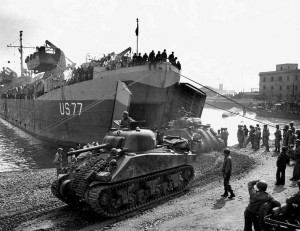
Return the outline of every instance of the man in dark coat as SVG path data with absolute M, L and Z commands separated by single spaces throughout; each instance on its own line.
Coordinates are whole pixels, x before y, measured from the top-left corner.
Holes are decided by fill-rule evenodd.
M 258 215 L 259 209 L 261 205 L 268 201 L 272 203 L 272 204 L 277 207 L 281 204 L 266 192 L 267 186 L 268 186 L 266 182 L 262 180 L 257 180 L 253 181 L 248 182 L 248 189 L 250 197 L 250 201 L 244 212 L 244 231 L 252 231 L 252 223 L 254 226 L 255 231 L 261 231 L 261 228 L 259 224 Z M 256 185 L 257 189 L 257 190 L 254 189 L 254 185 Z
M 167 56 L 166 49 L 164 49 L 163 53 L 161 55 L 162 61 L 165 62 L 166 62 L 167 58 Z
M 234 194 L 230 184 L 229 183 L 232 170 L 232 163 L 230 155 L 230 150 L 226 149 L 224 151 L 224 158 L 222 170 L 224 182 L 224 194 L 221 196 L 226 197 L 228 196 L 228 191 L 230 194 L 229 199 L 231 199 L 236 196 Z
M 170 63 L 173 63 L 174 56 L 174 52 L 171 53 L 173 54 L 170 54 L 168 58 Z
M 295 181 L 300 179 L 300 141 L 298 138 L 296 141 L 295 158 L 296 163 L 295 164 L 293 171 L 293 177 L 289 180 L 293 180 Z
M 289 164 L 290 160 L 289 156 L 287 154 L 287 147 L 283 146 L 282 149 L 282 151 L 278 157 L 277 160 L 276 164 L 277 164 L 276 181 L 275 185 L 285 185 L 285 173 L 286 165 Z
M 279 128 L 279 125 L 276 125 L 276 132 L 274 133 L 275 137 L 275 152 L 280 152 L 280 142 L 282 138 L 281 132 Z

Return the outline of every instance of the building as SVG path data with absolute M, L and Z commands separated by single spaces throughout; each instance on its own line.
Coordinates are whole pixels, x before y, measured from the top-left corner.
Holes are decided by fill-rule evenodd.
M 259 81 L 259 93 L 264 96 L 268 99 L 273 100 L 300 101 L 300 69 L 298 69 L 298 64 L 286 63 L 288 64 L 280 64 L 276 65 L 276 71 L 262 72 L 259 73 L 260 80 Z

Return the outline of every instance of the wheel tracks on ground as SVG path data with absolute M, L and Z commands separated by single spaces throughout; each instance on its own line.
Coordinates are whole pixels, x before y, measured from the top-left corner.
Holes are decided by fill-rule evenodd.
M 41 206 L 38 208 L 32 208 L 31 211 L 27 211 L 27 212 L 4 217 L 0 219 L 0 230 L 2 231 L 6 231 L 11 230 L 15 227 L 19 225 L 21 223 L 28 220 L 31 220 L 38 217 L 57 209 L 65 207 L 67 205 L 65 205 L 61 202 L 57 202 L 50 206 Z

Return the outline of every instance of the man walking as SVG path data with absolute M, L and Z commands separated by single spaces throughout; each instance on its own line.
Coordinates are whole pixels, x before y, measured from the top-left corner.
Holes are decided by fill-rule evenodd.
M 222 170 L 224 182 L 224 194 L 221 196 L 226 197 L 228 196 L 228 191 L 230 194 L 231 195 L 227 198 L 231 199 L 236 196 L 234 194 L 230 184 L 229 184 L 232 168 L 232 164 L 230 154 L 230 150 L 226 149 L 224 151 L 224 158 Z
M 253 181 L 248 182 L 248 189 L 250 197 L 250 201 L 244 212 L 244 231 L 252 231 L 252 223 L 254 226 L 255 231 L 260 231 L 262 230 L 259 224 L 258 215 L 259 209 L 262 204 L 268 201 L 272 203 L 272 204 L 277 207 L 281 204 L 266 192 L 267 186 L 268 186 L 266 182 L 262 180 L 257 180 Z M 256 185 L 257 190 L 254 189 L 254 185 Z
M 239 144 L 239 148 L 243 148 L 244 142 L 244 132 L 242 126 L 243 125 L 238 125 L 237 137 L 238 139 Z

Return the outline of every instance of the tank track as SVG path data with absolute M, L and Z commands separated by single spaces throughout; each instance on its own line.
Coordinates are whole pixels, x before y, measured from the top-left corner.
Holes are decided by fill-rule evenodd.
M 93 171 L 98 172 L 104 169 L 107 162 L 100 157 L 98 156 L 96 157 L 94 157 L 91 159 L 83 166 L 81 168 L 78 172 L 75 173 L 74 182 L 72 182 L 72 188 L 75 192 L 77 196 L 82 197 L 83 197 L 86 190 L 87 185 L 85 179 L 88 174 L 93 170 Z
M 181 193 L 185 190 L 190 182 L 194 176 L 194 170 L 192 166 L 186 165 L 162 172 L 160 172 L 146 176 L 132 179 L 126 181 L 113 184 L 109 185 L 96 185 L 91 188 L 89 192 L 89 203 L 92 209 L 98 214 L 102 216 L 109 217 L 115 217 L 140 209 L 146 208 L 151 205 Z M 119 189 L 126 189 L 128 190 L 131 185 L 136 184 L 140 182 L 148 182 L 155 179 L 178 173 L 184 174 L 187 169 L 189 174 L 188 179 L 183 180 L 182 185 L 165 194 L 157 196 L 150 196 L 144 203 L 134 204 L 130 206 L 126 205 L 123 206 L 119 209 L 114 210 L 110 204 L 106 207 L 101 205 L 100 200 L 101 195 L 101 203 L 103 200 L 103 196 L 106 200 L 105 202 L 113 200 L 108 196 L 112 195 L 112 191 Z

